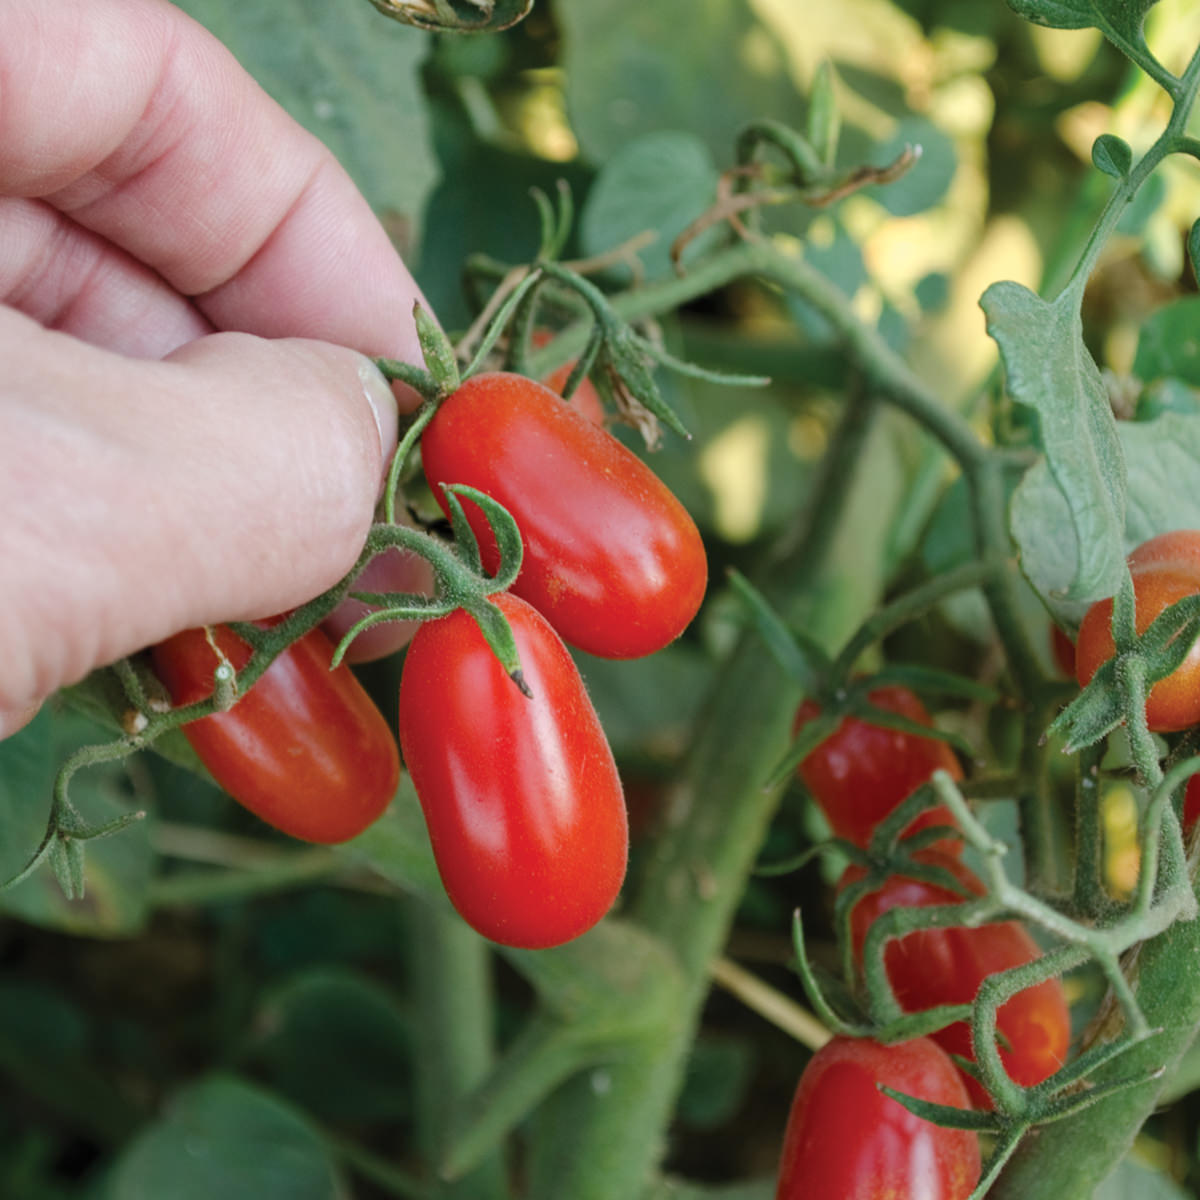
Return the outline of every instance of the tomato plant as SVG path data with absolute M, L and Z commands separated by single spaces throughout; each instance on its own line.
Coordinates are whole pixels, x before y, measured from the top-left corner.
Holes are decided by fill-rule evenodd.
M 1139 545 L 1127 559 L 1135 594 L 1137 632 L 1142 633 L 1165 608 L 1187 596 L 1200 593 L 1200 531 L 1182 530 L 1162 534 Z M 1146 701 L 1146 720 L 1151 732 L 1180 731 L 1200 722 L 1200 642 L 1196 643 L 1180 667 L 1152 685 Z M 1113 600 L 1098 601 L 1088 610 L 1080 627 L 1076 648 L 1076 674 L 1080 685 L 1087 685 L 1102 664 L 1113 657 L 1115 650 L 1111 628 Z
M 660 649 L 679 636 L 698 610 L 705 591 L 707 572 L 704 548 L 691 517 L 650 469 L 607 432 L 589 423 L 543 385 L 510 373 L 488 373 L 471 378 L 443 403 L 421 438 L 425 474 L 444 509 L 443 484 L 468 483 L 502 503 L 515 517 L 524 543 L 524 561 L 513 591 L 540 611 L 565 641 L 589 653 L 612 658 L 640 657 Z M 496 544 L 477 506 L 463 502 L 490 571 L 497 566 Z
M 921 929 L 888 942 L 883 955 L 889 980 L 902 1007 L 911 1013 L 943 1004 L 968 1004 L 973 1000 L 982 981 L 995 973 L 1033 961 L 1042 953 L 1026 929 L 1015 920 L 972 926 Z M 1024 1087 L 1040 1083 L 1065 1063 L 1070 1041 L 1070 1017 L 1061 981 L 1053 978 L 1019 992 L 998 1009 L 997 1026 L 1001 1039 L 1000 1058 L 1011 1077 Z M 894 908 L 914 908 L 961 903 L 965 897 L 946 887 L 896 873 L 856 903 L 851 914 L 851 941 L 860 962 L 868 929 L 884 913 Z M 984 894 L 982 882 L 957 859 L 934 849 L 914 854 L 915 861 L 947 871 L 969 896 Z M 957 1022 L 929 1036 L 948 1052 L 972 1060 L 971 1032 L 966 1022 Z M 973 1078 L 963 1073 L 967 1089 L 975 1106 L 989 1107 L 988 1095 Z M 843 889 L 864 876 L 864 869 L 852 864 L 844 873 L 838 887 Z
M 937 1126 L 917 1116 L 878 1089 L 880 1084 L 923 1100 L 961 1108 L 969 1107 L 963 1083 L 945 1051 L 925 1038 L 887 1045 L 867 1039 L 836 1037 L 816 1052 L 805 1068 L 792 1101 L 783 1141 L 776 1200 L 810 1200 L 820 1197 L 854 1200 L 966 1200 L 981 1175 L 977 1136 L 973 1132 Z
M 503 944 L 531 948 L 552 946 L 575 938 L 596 923 L 614 903 L 624 877 L 628 845 L 627 817 L 613 756 L 577 671 L 560 639 L 531 605 L 505 594 L 494 600 L 512 626 L 531 698 L 524 697 L 497 661 L 472 618 L 463 609 L 420 627 L 408 650 L 400 686 L 399 732 L 402 752 L 424 812 L 439 871 L 454 908 L 481 934 Z
M 1080 689 L 1053 666 L 1050 628 L 1076 633 L 1093 598 L 1121 591 L 1129 548 L 1173 528 L 1200 529 L 1200 325 L 1196 6 L 1129 0 L 868 0 L 856 21 L 813 20 L 804 5 L 601 0 L 346 0 L 345 5 L 179 0 L 150 5 L 41 5 L 33 37 L 63 8 L 104 34 L 150 14 L 182 62 L 242 64 L 348 168 L 344 175 L 309 136 L 237 204 L 203 171 L 176 180 L 183 153 L 89 203 L 87 181 L 0 202 L 0 243 L 18 250 L 0 292 L 62 340 L 92 334 L 156 356 L 155 338 L 199 332 L 149 312 L 183 284 L 214 326 L 326 339 L 370 354 L 409 399 L 376 519 L 350 573 L 260 636 L 235 681 L 244 698 L 210 724 L 250 712 L 267 662 L 304 629 L 325 628 L 353 658 L 393 642 L 401 621 L 424 625 L 411 657 L 373 663 L 357 676 L 389 713 L 401 689 L 412 779 L 366 835 L 337 851 L 205 828 L 222 804 L 175 737 L 189 713 L 227 707 L 231 686 L 191 710 L 163 709 L 138 657 L 101 664 L 0 747 L 0 857 L 8 854 L 0 1065 L 64 1037 L 105 1051 L 12 1075 L 17 1126 L 0 1121 L 0 1195 L 74 1196 L 100 1178 L 121 1196 L 175 1196 L 203 1125 L 205 1160 L 237 1194 L 271 1174 L 289 1195 L 428 1190 L 491 1200 L 771 1194 L 787 1102 L 812 1049 L 851 1031 L 878 1066 L 926 1020 L 908 1008 L 959 996 L 961 1018 L 986 1039 L 955 1099 L 989 1103 L 951 1121 L 983 1131 L 987 1200 L 1193 1193 L 1199 1180 L 1196 1029 L 1200 1027 L 1195 857 L 1171 820 L 1200 728 L 1149 734 L 1141 670 L 1170 655 L 1145 642 Z M 228 505 L 183 504 L 196 528 L 163 534 L 155 489 L 109 493 L 142 441 L 95 460 L 67 452 L 52 504 L 10 505 L 0 637 L 19 691 L 38 658 L 102 646 L 115 610 L 87 587 L 99 565 L 141 586 L 145 549 L 230 546 L 205 525 L 219 511 L 250 523 L 279 456 L 216 423 L 206 431 L 232 449 L 210 481 Z M 901 1192 L 942 1192 L 933 1124 L 897 1125 L 870 1072 L 847 1106 L 822 1091 L 804 1119 L 844 1162 L 809 1160 L 802 1195 L 853 1195 L 856 1166 L 897 1155 Z M 612 420 L 688 424 L 694 439 L 629 456 L 567 405 L 508 369 L 560 386 L 575 356 L 585 358 Z M 243 82 L 147 110 L 157 133 L 231 95 L 246 126 L 219 166 L 244 168 L 259 91 Z M 486 606 L 519 572 L 517 520 L 526 543 L 521 589 L 542 617 L 505 598 L 536 699 L 521 698 L 458 607 L 483 623 L 506 672 L 517 670 L 512 633 Z M 136 321 L 103 284 L 114 238 L 154 252 Z M 886 821 L 985 871 L 937 875 L 877 834 Z M 17 89 L 30 114 L 95 117 L 76 88 Z M 820 881 L 847 858 L 869 870 L 876 894 L 833 902 Z M 70 594 L 87 621 L 62 621 L 63 641 L 12 634 Z M 634 830 L 626 885 L 619 795 L 589 701 L 612 744 Z M 587 696 L 546 623 L 595 653 L 646 657 L 583 663 Z M 494 576 L 481 571 L 463 520 L 436 520 L 456 482 Z M 399 27 L 375 10 L 476 29 L 467 39 Z M 177 262 L 179 232 L 245 253 Z M 661 484 L 703 510 L 707 560 Z M 191 495 L 172 459 L 140 455 L 153 483 Z M 905 935 L 855 961 L 869 915 Z M 193 1086 L 196 1075 L 233 1062 L 255 1081 Z M 63 555 L 53 532 L 69 520 L 96 554 Z M 0 37 L 0 71 L 46 57 Z M 403 584 L 385 564 L 411 550 L 426 576 Z M 139 159 L 143 138 L 104 159 L 104 180 Z M 905 685 L 944 704 L 949 743 Z M 802 775 L 828 823 L 785 781 L 807 753 Z M 201 440 L 187 462 L 205 479 L 218 447 Z M 109 42 L 56 39 L 59 63 Z M 113 407 L 91 402 L 68 413 L 88 430 Z M 290 117 L 271 106 L 267 141 L 284 146 Z M 1153 565 L 1135 552 L 1139 621 Z M 49 572 L 26 588 L 9 569 L 25 560 Z M 1016 999 L 980 980 L 1007 964 Z M 414 311 L 395 244 L 424 294 Z M 431 491 L 415 486 L 422 432 Z M 1137 867 L 1116 896 L 1116 855 Z M 966 1052 L 964 1024 L 938 1036 Z M 1200 782 L 1182 798 L 1191 825 Z
M 851 715 L 799 765 L 799 776 L 828 819 L 834 834 L 865 848 L 876 826 L 905 798 L 930 779 L 935 770 L 942 769 L 958 781 L 963 773 L 953 750 L 944 742 L 880 726 Z M 911 690 L 896 685 L 873 689 L 867 697 L 872 705 L 925 725 L 933 724 L 920 699 Z M 948 810 L 938 806 L 919 815 L 905 831 L 909 834 L 930 826 L 954 824 Z M 797 731 L 820 713 L 815 701 L 805 700 L 797 711 L 794 726 Z M 951 850 L 959 843 L 948 838 L 944 847 Z
M 186 724 L 182 731 L 218 783 L 246 808 L 280 831 L 310 842 L 338 843 L 357 836 L 380 816 L 395 794 L 399 773 L 397 747 L 387 723 L 347 666 L 329 670 L 334 646 L 320 630 L 312 630 L 277 657 L 258 681 L 229 709 Z M 190 704 L 212 695 L 214 673 L 223 656 L 236 671 L 247 663 L 251 649 L 227 627 L 216 626 L 210 640 L 203 629 L 185 630 L 152 648 L 153 664 L 176 706 Z

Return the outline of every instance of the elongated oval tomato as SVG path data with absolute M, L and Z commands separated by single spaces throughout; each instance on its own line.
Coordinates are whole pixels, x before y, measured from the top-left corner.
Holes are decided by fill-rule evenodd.
M 877 825 L 917 788 L 929 781 L 934 771 L 941 768 L 957 781 L 964 777 L 957 758 L 948 744 L 875 725 L 854 717 L 845 718 L 836 731 L 803 760 L 798 769 L 799 776 L 828 819 L 834 834 L 865 848 Z M 908 687 L 884 686 L 868 693 L 871 704 L 925 725 L 933 724 L 920 699 Z M 943 806 L 923 812 L 906 829 L 907 836 L 931 825 L 954 825 L 952 814 Z M 815 701 L 807 700 L 800 705 L 794 722 L 797 730 L 820 713 Z M 962 848 L 956 838 L 938 844 L 953 853 Z
M 702 540 L 688 513 L 648 467 L 607 432 L 584 419 L 544 385 L 514 374 L 494 373 L 471 377 L 443 403 L 421 438 L 422 457 L 427 479 L 444 510 L 443 484 L 471 484 L 500 502 L 516 519 L 524 544 L 524 561 L 513 592 L 533 605 L 567 642 L 589 653 L 608 658 L 633 658 L 653 653 L 677 638 L 697 612 L 705 590 L 707 569 Z M 494 572 L 499 558 L 494 539 L 477 505 L 463 503 L 480 544 L 486 568 Z
M 942 1127 L 921 1119 L 879 1090 L 877 1083 L 930 1102 L 961 1108 L 969 1107 L 961 1079 L 946 1053 L 925 1037 L 886 1046 L 868 1039 L 835 1037 L 812 1057 L 802 1075 L 790 1109 L 783 1144 L 776 1200 L 965 1200 L 979 1181 L 981 1165 L 976 1133 Z
M 628 843 L 627 821 L 620 782 L 609 746 L 574 664 L 560 639 L 534 608 L 504 593 L 492 598 L 511 623 L 532 700 L 524 696 L 500 666 L 473 620 L 463 609 L 421 626 L 408 649 L 399 692 L 399 733 L 402 752 L 423 809 L 439 871 L 451 902 L 466 921 L 485 937 L 510 946 L 541 949 L 573 939 L 594 925 L 611 907 L 624 879 Z
M 387 722 L 345 664 L 330 672 L 333 645 L 320 630 L 312 630 L 277 657 L 254 686 L 229 709 L 184 725 L 183 732 L 217 782 L 237 801 L 272 826 L 296 838 L 317 843 L 339 843 L 360 834 L 382 814 L 394 796 L 399 776 L 398 750 Z M 213 673 L 220 661 L 202 628 L 177 634 L 152 649 L 153 666 L 177 706 L 206 699 L 213 691 Z M 216 626 L 213 639 L 236 670 L 249 660 L 250 648 L 227 627 Z
M 1135 626 L 1141 634 L 1161 612 L 1175 602 L 1200 591 L 1200 531 L 1184 530 L 1159 535 L 1138 546 L 1128 558 L 1135 596 Z M 1200 722 L 1200 641 L 1196 642 L 1182 664 L 1150 687 L 1146 704 L 1147 725 L 1154 732 L 1180 731 Z M 1076 645 L 1075 674 L 1081 686 L 1088 684 L 1101 665 L 1116 653 L 1111 631 L 1113 603 L 1111 599 L 1095 603 L 1087 612 L 1080 627 Z
M 1042 955 L 1039 947 L 1021 923 L 1012 920 L 968 928 L 963 926 L 917 931 L 890 942 L 883 953 L 887 974 L 902 1009 L 912 1013 L 943 1004 L 971 1003 L 984 979 L 994 973 L 1031 962 Z M 1000 1057 L 1009 1075 L 1022 1086 L 1033 1086 L 1054 1073 L 1066 1060 L 1070 1039 L 1070 1016 L 1061 981 L 1055 977 L 1017 993 L 998 1010 L 997 1026 L 1002 1039 Z M 852 941 L 859 962 L 869 926 L 883 913 L 895 907 L 921 907 L 961 903 L 964 898 L 948 888 L 896 874 L 856 904 L 851 916 Z M 921 863 L 942 867 L 973 895 L 983 894 L 983 884 L 957 858 L 928 849 L 913 856 Z M 973 1060 L 970 1029 L 966 1022 L 957 1022 L 929 1036 L 947 1051 Z M 976 1080 L 964 1074 L 967 1090 L 976 1107 L 991 1107 L 987 1093 Z M 863 868 L 851 865 L 842 876 L 839 889 L 863 877 Z

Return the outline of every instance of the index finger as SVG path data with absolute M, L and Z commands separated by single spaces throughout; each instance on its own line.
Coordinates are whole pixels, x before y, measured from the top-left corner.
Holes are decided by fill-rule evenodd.
M 195 304 L 215 327 L 272 337 L 301 336 L 336 342 L 366 352 L 420 361 L 410 312 L 419 290 L 369 206 L 329 151 L 262 91 L 218 40 L 164 0 L 57 0 L 7 0 L 0 44 L 0 194 L 38 197 L 144 263 Z

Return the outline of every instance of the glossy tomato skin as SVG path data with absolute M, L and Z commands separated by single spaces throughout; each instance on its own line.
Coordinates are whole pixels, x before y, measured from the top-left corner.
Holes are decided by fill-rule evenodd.
M 1182 598 L 1200 592 L 1200 531 L 1185 530 L 1159 535 L 1136 548 L 1128 559 L 1135 594 L 1136 628 L 1141 634 L 1163 610 Z M 1200 640 L 1174 672 L 1152 685 L 1147 698 L 1146 715 L 1149 728 L 1156 732 L 1173 732 L 1200 723 Z M 1075 675 L 1081 686 L 1088 684 L 1100 666 L 1114 656 L 1115 649 L 1111 633 L 1112 599 L 1098 602 L 1089 609 L 1081 624 L 1076 645 Z
M 296 838 L 316 843 L 339 843 L 359 835 L 385 811 L 395 792 L 399 776 L 398 749 L 387 722 L 345 664 L 330 672 L 333 645 L 320 630 L 313 630 L 280 654 L 251 689 L 239 698 L 232 708 L 184 725 L 183 732 L 216 781 L 236 800 L 267 823 Z M 176 705 L 187 705 L 211 696 L 218 658 L 201 628 L 179 633 L 152 649 L 153 666 Z M 237 670 L 249 660 L 250 648 L 224 625 L 213 628 L 217 645 Z
M 917 931 L 888 943 L 884 955 L 888 978 L 904 1011 L 916 1012 L 942 1004 L 971 1003 L 985 977 L 1039 958 L 1042 951 L 1021 923 L 1006 920 L 973 928 L 961 927 Z M 1018 993 L 999 1009 L 997 1023 L 1002 1038 L 1000 1056 L 1009 1075 L 1022 1086 L 1033 1086 L 1054 1073 L 1065 1061 L 1070 1043 L 1070 1016 L 1061 981 L 1055 977 Z M 860 963 L 868 928 L 883 913 L 895 907 L 921 907 L 962 903 L 963 897 L 950 889 L 895 874 L 878 890 L 858 901 L 851 916 L 851 932 L 856 958 Z M 955 857 L 931 849 L 914 855 L 919 862 L 944 868 L 972 895 L 983 894 L 983 884 Z M 973 1060 L 969 1025 L 959 1021 L 929 1036 L 946 1051 Z M 976 1107 L 991 1107 L 986 1091 L 975 1080 L 963 1074 L 969 1096 Z M 863 877 L 863 868 L 853 865 L 844 872 L 839 889 Z
M 955 754 L 946 743 L 873 725 L 854 717 L 846 717 L 836 731 L 805 758 L 798 769 L 801 779 L 828 819 L 834 835 L 866 848 L 877 825 L 939 768 L 958 781 L 964 776 Z M 908 688 L 887 685 L 868 693 L 871 704 L 925 725 L 933 724 L 920 699 Z M 908 835 L 931 825 L 954 825 L 952 814 L 942 806 L 922 812 L 905 830 Z M 794 719 L 796 731 L 819 714 L 819 706 L 808 699 L 801 704 Z M 955 853 L 962 844 L 955 838 L 938 844 Z
M 633 658 L 653 653 L 677 638 L 696 613 L 703 598 L 708 573 L 703 544 L 689 514 L 647 466 L 606 431 L 589 423 L 545 386 L 515 374 L 493 373 L 471 377 L 442 404 L 422 437 L 422 456 L 427 479 L 445 509 L 441 484 L 465 483 L 484 491 L 506 507 L 518 523 L 524 544 L 524 561 L 513 592 L 533 605 L 567 642 L 591 654 L 611 658 Z M 497 566 L 496 544 L 477 506 L 463 502 L 490 572 Z
M 792 1102 L 783 1143 L 776 1200 L 965 1200 L 979 1181 L 981 1165 L 976 1133 L 944 1128 L 921 1119 L 877 1089 L 878 1082 L 927 1101 L 963 1108 L 969 1107 L 962 1081 L 947 1054 L 926 1037 L 890 1045 L 837 1036 L 816 1052 L 805 1069 Z
M 399 734 L 403 755 L 422 806 L 437 864 L 449 898 L 467 923 L 490 940 L 515 947 L 542 948 L 566 942 L 585 932 L 610 910 L 624 879 L 628 846 L 627 820 L 620 781 L 608 743 L 576 669 L 563 643 L 539 614 L 518 598 L 503 594 L 492 597 L 512 626 L 532 700 L 524 697 L 493 656 L 472 618 L 463 609 L 421 626 L 408 649 L 399 694 Z

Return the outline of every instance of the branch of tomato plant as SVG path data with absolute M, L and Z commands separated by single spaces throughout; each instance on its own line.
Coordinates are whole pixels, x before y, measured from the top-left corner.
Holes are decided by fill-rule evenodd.
M 678 958 L 684 977 L 669 1021 L 656 1036 L 602 1069 L 572 1078 L 557 1092 L 554 1104 L 540 1114 L 530 1155 L 532 1200 L 570 1196 L 575 1200 L 623 1200 L 640 1195 L 662 1155 L 662 1131 L 668 1122 L 710 982 L 711 964 L 719 955 L 781 789 L 761 783 L 787 743 L 800 689 L 777 669 L 770 654 L 755 635 L 747 633 L 720 672 L 693 738 L 684 769 L 667 798 L 668 809 L 685 819 L 669 820 L 650 850 L 642 878 L 631 881 L 630 915 Z M 798 554 L 772 565 L 766 587 L 776 595 L 790 623 L 805 628 L 815 640 L 839 645 L 875 603 L 882 579 L 867 586 L 851 572 L 862 567 L 864 538 L 883 539 L 890 510 L 900 506 L 875 496 L 869 505 L 854 488 L 855 469 L 827 482 L 827 505 L 817 504 L 824 518 L 842 527 L 853 518 L 855 531 L 816 559 Z
M 1082 750 L 1076 762 L 1073 908 L 1081 917 L 1095 919 L 1108 916 L 1116 906 L 1105 885 L 1103 863 L 1102 802 L 1100 787 L 1100 765 L 1104 756 L 1103 743 L 1097 743 Z
M 414 1045 L 415 1115 L 415 1145 L 426 1162 L 438 1162 L 457 1104 L 489 1074 L 494 1064 L 492 953 L 488 943 L 455 915 L 411 897 L 404 905 L 405 925 L 412 957 L 409 988 L 420 1036 Z M 432 1200 L 506 1200 L 511 1195 L 506 1162 L 501 1146 L 483 1154 L 472 1170 L 453 1180 L 440 1179 L 429 1191 Z
M 1005 453 L 987 445 L 963 418 L 946 406 L 874 329 L 862 323 L 841 291 L 798 253 L 787 251 L 770 241 L 751 241 L 723 250 L 692 267 L 686 276 L 610 298 L 612 310 L 625 320 L 667 311 L 742 277 L 760 277 L 788 289 L 816 309 L 833 327 L 849 360 L 865 378 L 865 385 L 915 421 L 942 444 L 962 469 L 968 484 L 978 557 L 985 561 L 1010 560 L 1011 546 L 1007 525 L 1007 496 L 1004 478 Z M 1014 566 L 985 587 L 985 594 L 1020 695 L 1028 696 L 1046 685 L 1046 675 L 1020 619 L 1016 592 L 1018 580 Z M 582 349 L 586 329 L 572 326 L 546 350 L 530 357 L 536 371 L 546 371 Z M 1033 847 L 1033 875 L 1042 856 Z
M 1200 47 L 1191 58 L 1183 75 L 1177 79 L 1151 59 L 1151 63 L 1166 75 L 1166 81 L 1152 74 L 1148 66 L 1135 57 L 1136 62 L 1164 86 L 1174 101 L 1173 111 L 1165 129 L 1145 153 L 1117 183 L 1099 219 L 1095 225 L 1068 281 L 1061 291 L 1075 294 L 1080 298 L 1102 250 L 1115 229 L 1123 213 L 1140 188 L 1168 155 L 1179 152 L 1190 153 L 1186 128 L 1200 83 Z M 1128 54 L 1128 47 L 1120 46 Z

